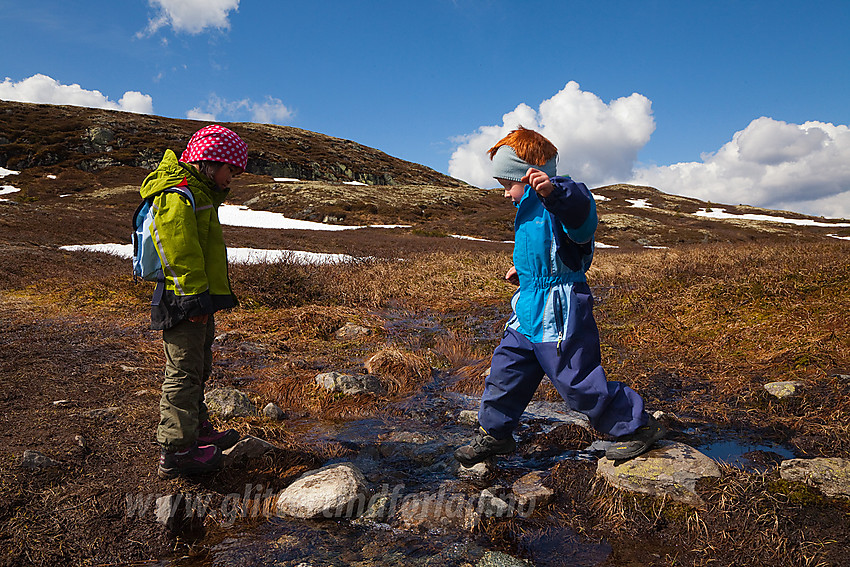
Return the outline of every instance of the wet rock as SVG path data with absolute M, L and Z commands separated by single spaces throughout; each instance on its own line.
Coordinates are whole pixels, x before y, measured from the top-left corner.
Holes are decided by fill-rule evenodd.
M 520 559 L 511 556 L 501 552 L 495 552 L 489 551 L 484 554 L 481 560 L 477 563 L 476 567 L 532 567 L 532 564 Z
M 468 467 L 460 464 L 458 470 L 458 476 L 476 480 L 484 479 L 485 478 L 492 473 L 494 466 L 493 462 L 489 459 Z
M 850 460 L 839 458 L 814 458 L 810 459 L 793 459 L 782 461 L 780 468 L 780 475 L 784 480 L 802 482 L 816 488 L 828 496 L 850 498 Z
M 364 520 L 377 522 L 386 520 L 390 514 L 390 509 L 392 502 L 390 497 L 386 495 L 374 495 L 370 502 L 366 510 L 357 520 L 362 522 Z
M 701 506 L 705 503 L 695 491 L 696 481 L 704 477 L 721 477 L 720 469 L 715 461 L 690 446 L 675 442 L 662 440 L 657 443 L 658 448 L 630 460 L 622 462 L 601 458 L 598 463 L 597 474 L 603 477 L 611 485 L 619 488 L 659 496 L 664 496 L 694 506 Z
M 378 436 L 379 443 L 377 447 L 378 453 L 381 457 L 400 457 L 424 466 L 431 465 L 444 456 L 449 449 L 446 443 L 439 440 L 435 437 L 418 432 L 408 431 L 393 431 Z
M 326 390 L 351 395 L 364 393 L 379 394 L 385 392 L 379 380 L 376 376 L 370 374 L 362 375 L 351 375 L 333 371 L 319 374 L 314 378 L 318 385 Z
M 465 425 L 476 426 L 478 425 L 478 412 L 475 410 L 461 410 L 458 417 L 458 422 Z
M 553 423 L 569 423 L 581 426 L 587 429 L 592 429 L 587 416 L 571 409 L 563 402 L 556 402 L 536 401 L 530 403 L 526 408 L 522 416 L 522 420 L 541 420 Z
M 477 511 L 481 516 L 487 517 L 506 518 L 512 516 L 515 507 L 496 495 L 488 489 L 483 489 L 479 496 Z
M 431 532 L 435 531 L 443 533 L 450 529 L 459 529 L 472 530 L 478 524 L 480 516 L 476 510 L 472 499 L 463 494 L 449 492 L 443 487 L 436 493 L 425 492 L 407 495 L 402 501 L 397 514 L 398 521 L 406 529 L 421 529 Z
M 337 339 L 344 340 L 351 340 L 370 335 L 371 331 L 369 328 L 349 322 L 335 332 L 334 335 Z
M 263 456 L 264 454 L 278 450 L 276 446 L 264 440 L 249 435 L 240 440 L 233 446 L 223 452 L 226 462 L 230 462 L 242 459 L 255 459 Z
M 525 509 L 532 509 L 547 504 L 554 497 L 554 492 L 551 488 L 544 486 L 543 482 L 549 477 L 547 473 L 539 471 L 533 471 L 517 480 L 512 486 L 512 492 L 516 498 L 519 507 Z
M 277 515 L 291 517 L 310 519 L 353 517 L 364 511 L 369 493 L 366 480 L 362 472 L 350 463 L 339 463 L 306 473 L 283 491 L 277 500 Z
M 243 417 L 254 416 L 257 412 L 256 407 L 247 395 L 240 391 L 232 388 L 220 388 L 211 390 L 205 394 L 205 403 L 210 411 L 219 415 L 224 419 L 229 419 L 235 417 Z
M 764 389 L 770 394 L 779 399 L 785 399 L 793 397 L 799 394 L 800 390 L 804 385 L 802 382 L 794 381 L 779 381 L 765 384 Z
M 21 467 L 33 470 L 38 470 L 58 466 L 60 465 L 60 463 L 39 452 L 30 450 L 25 450 L 22 456 Z
M 286 414 L 280 407 L 273 403 L 268 403 L 262 410 L 263 415 L 270 419 L 279 421 L 286 418 Z

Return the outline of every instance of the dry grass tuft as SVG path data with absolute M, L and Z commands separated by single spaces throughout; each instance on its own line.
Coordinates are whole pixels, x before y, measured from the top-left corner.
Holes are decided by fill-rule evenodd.
M 392 395 L 404 392 L 411 392 L 419 388 L 430 379 L 432 370 L 430 364 L 426 358 L 418 354 L 393 347 L 386 347 L 374 354 L 365 361 L 365 368 L 369 373 L 378 377 L 386 389 L 388 394 Z

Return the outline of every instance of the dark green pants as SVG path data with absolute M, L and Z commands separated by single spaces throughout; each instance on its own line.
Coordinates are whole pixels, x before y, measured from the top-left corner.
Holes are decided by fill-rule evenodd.
M 211 314 L 207 323 L 196 323 L 184 320 L 173 327 L 163 331 L 163 341 L 166 360 L 165 372 L 160 403 L 160 420 L 157 432 L 157 440 L 163 448 L 170 451 L 181 450 L 193 445 L 197 440 L 199 424 L 208 419 L 208 411 L 204 401 L 204 383 L 211 373 L 212 361 L 212 353 L 211 348 L 215 334 L 214 318 Z

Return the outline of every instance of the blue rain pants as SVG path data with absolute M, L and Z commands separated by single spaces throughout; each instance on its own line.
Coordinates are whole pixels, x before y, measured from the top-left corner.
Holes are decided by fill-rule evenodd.
M 479 424 L 489 434 L 498 439 L 507 438 L 516 427 L 523 412 L 531 400 L 544 375 L 548 376 L 559 393 L 571 408 L 586 415 L 599 432 L 617 437 L 628 434 L 647 422 L 643 400 L 635 391 L 621 382 L 607 381 L 602 365 L 598 330 L 592 312 L 592 297 L 586 283 L 577 283 L 572 286 L 567 330 L 560 344 L 553 342 L 534 343 L 513 328 L 507 328 L 492 358 L 490 375 L 486 379 L 479 412 Z

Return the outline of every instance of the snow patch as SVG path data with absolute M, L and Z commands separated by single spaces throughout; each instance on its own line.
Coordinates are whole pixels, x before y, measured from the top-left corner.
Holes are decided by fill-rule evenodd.
M 249 264 L 266 263 L 287 260 L 301 264 L 320 264 L 353 262 L 365 259 L 343 254 L 319 253 L 291 250 L 278 250 L 247 248 L 227 248 L 228 262 Z M 59 249 L 73 252 L 80 251 L 105 253 L 128 259 L 132 257 L 133 249 L 132 244 L 110 244 L 74 245 L 63 246 Z
M 730 219 L 737 220 L 746 220 L 772 222 L 806 226 L 831 227 L 850 227 L 850 223 L 831 223 L 815 221 L 810 219 L 792 219 L 770 215 L 758 214 L 735 214 L 727 213 L 725 208 L 702 208 L 693 215 L 708 218 L 726 220 Z

